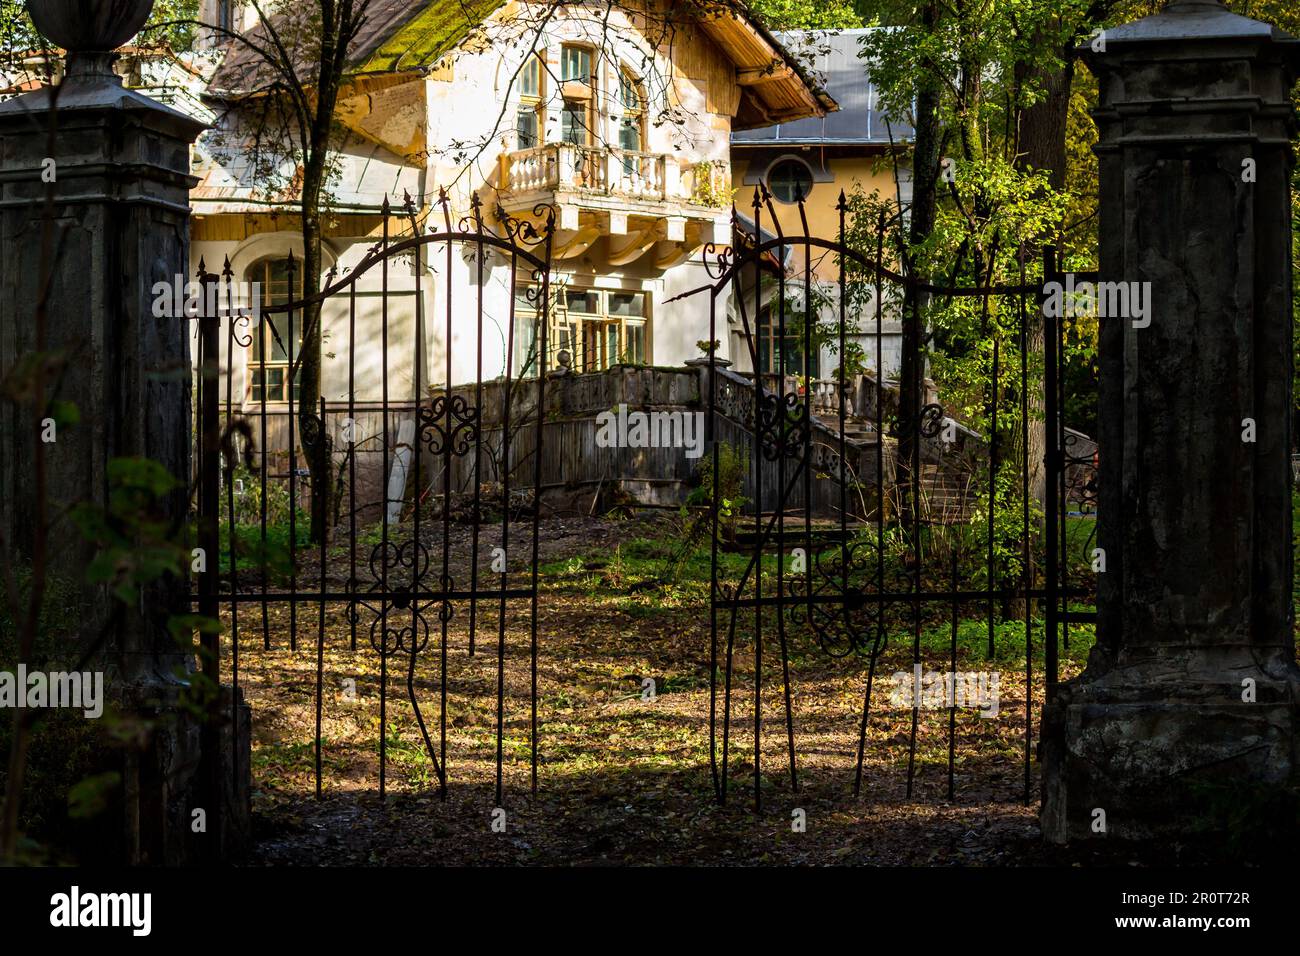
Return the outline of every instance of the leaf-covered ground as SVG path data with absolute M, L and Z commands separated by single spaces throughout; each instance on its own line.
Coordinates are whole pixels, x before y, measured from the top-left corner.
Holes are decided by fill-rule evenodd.
M 961 628 L 958 670 L 999 673 L 999 714 L 991 719 L 966 708 L 955 715 L 955 799 L 948 799 L 949 710 L 919 711 L 912 795 L 906 793 L 912 709 L 889 702 L 895 672 L 912 670 L 911 631 L 895 633 L 878 659 L 860 795 L 853 794 L 859 724 L 868 669 L 866 656 L 833 659 L 795 627 L 786 634 L 798 792 L 792 790 L 779 637 L 769 620 L 763 650 L 761 754 L 762 810 L 755 811 L 752 611 L 742 619 L 735 645 L 727 804 L 715 801 L 710 762 L 708 549 L 684 564 L 674 583 L 665 583 L 681 533 L 673 519 L 548 519 L 541 528 L 537 692 L 539 770 L 536 796 L 531 794 L 528 601 L 510 601 L 504 651 L 503 800 L 495 799 L 498 606 L 479 604 L 474 655 L 469 655 L 468 607 L 461 603 L 447 624 L 446 745 L 448 787 L 442 798 L 408 692 L 408 677 L 433 744 L 439 744 L 441 626 L 436 607 L 427 610 L 428 638 L 410 674 L 411 655 L 398 651 L 383 665 L 369 642 L 372 613 L 361 607 L 355 653 L 344 605 L 327 605 L 322 673 L 322 796 L 315 798 L 315 731 L 318 619 L 314 604 L 298 606 L 296 651 L 288 650 L 288 609 L 270 606 L 272 650 L 263 650 L 258 607 L 243 606 L 238 679 L 254 711 L 255 864 L 998 864 L 1060 861 L 1037 837 L 1037 762 L 1031 764 L 1031 793 L 1025 798 L 1026 683 L 1022 626 L 1001 625 L 994 657 L 987 658 L 987 630 L 977 607 Z M 941 617 L 925 621 L 921 653 L 925 670 L 947 669 L 949 630 Z M 1042 649 L 1035 640 L 1033 722 L 1042 698 Z M 1062 668 L 1064 677 L 1078 670 L 1086 641 L 1078 637 Z M 453 564 L 463 560 L 470 530 L 453 528 Z M 498 530 L 481 531 L 484 577 Z M 347 559 L 334 555 L 326 579 L 347 578 Z M 441 562 L 441 527 L 421 532 Z M 385 741 L 385 800 L 379 800 L 380 737 Z M 744 559 L 728 554 L 723 564 L 734 573 Z M 409 626 L 410 609 L 400 609 L 394 619 Z M 301 580 L 320 581 L 309 565 Z

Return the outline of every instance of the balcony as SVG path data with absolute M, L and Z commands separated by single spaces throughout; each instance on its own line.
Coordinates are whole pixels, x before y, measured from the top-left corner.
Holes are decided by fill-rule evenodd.
M 501 205 L 512 215 L 528 215 L 540 201 L 557 207 L 557 258 L 568 258 L 582 253 L 601 236 L 610 236 L 609 262 L 616 265 L 629 263 L 657 246 L 656 265 L 664 269 L 690 255 L 706 242 L 725 243 L 730 241 L 730 202 L 725 168 L 708 162 L 684 168 L 673 155 L 558 143 L 502 154 L 498 181 Z

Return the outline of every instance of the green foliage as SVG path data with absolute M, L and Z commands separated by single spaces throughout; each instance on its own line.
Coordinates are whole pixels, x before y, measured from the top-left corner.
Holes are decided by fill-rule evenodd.
M 718 456 L 717 480 L 715 484 L 712 454 L 702 458 L 697 471 L 700 484 L 688 497 L 681 510 L 681 517 L 685 526 L 680 545 L 670 564 L 670 578 L 675 581 L 679 578 L 686 564 L 698 551 L 711 532 L 715 511 L 717 516 L 719 540 L 726 543 L 735 539 L 737 523 L 745 502 L 741 494 L 744 478 L 748 468 L 748 461 L 740 449 L 727 443 L 720 443 L 717 448 Z M 705 506 L 704 510 L 691 513 L 686 505 Z
M 846 29 L 864 26 L 865 20 L 858 10 L 858 4 L 849 0 L 830 0 L 824 3 L 813 0 L 752 0 L 749 7 L 765 25 L 774 30 L 813 29 Z
M 158 463 L 147 459 L 118 458 L 110 461 L 108 466 L 109 502 L 105 509 L 85 502 L 73 509 L 72 516 L 82 535 L 97 546 L 96 554 L 87 570 L 87 578 L 91 583 L 108 585 L 112 593 L 124 603 L 131 604 L 141 588 L 169 574 L 184 578 L 189 564 L 189 551 L 175 540 L 175 532 L 162 509 L 162 499 L 178 487 L 180 483 Z

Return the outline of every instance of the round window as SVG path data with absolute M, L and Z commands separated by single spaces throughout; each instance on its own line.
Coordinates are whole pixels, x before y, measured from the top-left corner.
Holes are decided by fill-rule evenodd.
M 813 182 L 811 173 L 807 165 L 797 159 L 786 159 L 778 162 L 769 169 L 767 178 L 769 191 L 781 202 L 793 204 L 807 198 L 811 190 Z

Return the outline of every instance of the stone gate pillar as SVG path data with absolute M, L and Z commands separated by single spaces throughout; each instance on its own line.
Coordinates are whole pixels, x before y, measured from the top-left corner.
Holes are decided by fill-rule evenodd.
M 52 514 L 75 502 L 108 505 L 110 461 L 127 457 L 157 462 L 180 482 L 152 517 L 172 526 L 181 541 L 187 516 L 190 467 L 191 321 L 182 315 L 155 315 L 153 285 L 188 280 L 190 148 L 204 124 L 125 87 L 112 70 L 113 49 L 131 37 L 148 18 L 153 0 L 30 0 L 32 18 L 47 37 L 67 50 L 66 74 L 57 93 L 46 87 L 0 104 L 0 364 L 6 369 L 37 350 L 36 311 L 44 301 L 46 351 L 56 355 L 57 396 L 77 406 L 80 422 L 62 428 L 44 449 Z M 246 786 L 237 784 L 231 759 L 248 760 L 231 739 L 247 739 L 246 714 L 233 738 L 227 721 L 222 742 L 178 705 L 194 657 L 169 634 L 167 616 L 190 611 L 186 582 L 171 579 L 146 593 L 136 607 L 125 606 L 104 587 L 85 584 L 86 569 L 97 552 L 65 518 L 49 534 L 50 577 L 64 591 L 68 621 L 49 636 L 67 664 L 89 655 L 87 668 L 103 672 L 108 703 L 144 728 L 140 746 L 114 750 L 103 741 L 103 769 L 121 774 L 111 808 L 90 841 L 105 860 L 147 864 L 194 862 L 238 850 Z M 14 548 L 30 547 L 34 434 L 29 406 L 10 406 L 0 424 L 0 519 Z M 213 796 L 201 771 L 224 746 L 224 795 Z M 202 808 L 211 822 L 206 833 L 195 833 L 192 814 Z M 227 699 L 224 714 L 245 714 Z
M 1100 279 L 1128 284 L 1129 309 L 1115 296 L 1098 296 L 1115 313 L 1100 319 L 1099 542 L 1106 562 L 1099 579 L 1098 643 L 1082 676 L 1059 687 L 1044 709 L 1042 827 L 1051 842 L 1093 837 L 1149 838 L 1222 830 L 1229 809 L 1267 829 L 1300 785 L 1297 721 L 1300 680 L 1293 643 L 1290 465 L 1292 388 L 1291 141 L 1296 128 L 1289 94 L 1300 54 L 1300 43 L 1270 26 L 1230 14 L 1218 0 L 1174 0 L 1164 13 L 1114 29 L 1080 52 L 1100 79 Z M 1148 312 L 1133 307 L 1144 292 Z

